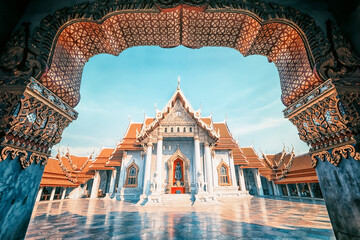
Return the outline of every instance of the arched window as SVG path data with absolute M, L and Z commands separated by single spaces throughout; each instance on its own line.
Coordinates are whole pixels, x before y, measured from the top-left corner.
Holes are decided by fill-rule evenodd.
M 173 132 L 173 127 L 171 127 L 171 132 Z
M 186 132 L 186 128 L 184 126 L 183 131 L 184 132 Z
M 166 133 L 167 132 L 167 128 L 165 128 L 164 132 Z
M 139 170 L 136 164 L 134 162 L 127 167 L 127 171 L 125 185 L 124 187 L 134 188 L 137 187 L 137 182 L 138 172 Z
M 223 161 L 222 164 L 221 162 L 217 168 L 218 170 L 218 174 L 219 178 L 218 180 L 219 186 L 227 186 L 231 185 L 229 174 L 229 168 Z
M 189 130 L 189 132 L 192 132 L 192 127 L 190 127 Z
M 180 128 L 178 126 L 177 131 L 178 132 L 180 132 Z

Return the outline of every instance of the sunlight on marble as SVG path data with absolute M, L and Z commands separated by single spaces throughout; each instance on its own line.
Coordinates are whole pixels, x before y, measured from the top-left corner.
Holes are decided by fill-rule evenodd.
M 266 198 L 254 197 L 252 198 L 245 198 L 235 201 L 226 201 L 215 204 L 194 204 L 194 206 L 138 206 L 132 203 L 115 201 L 116 200 L 88 199 L 68 200 L 36 203 L 27 233 L 26 239 L 141 239 L 277 239 L 335 239 L 333 233 L 326 208 L 322 200 L 282 198 L 278 197 Z

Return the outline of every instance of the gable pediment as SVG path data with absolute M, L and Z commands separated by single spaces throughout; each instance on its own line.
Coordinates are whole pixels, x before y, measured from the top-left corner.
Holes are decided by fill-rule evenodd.
M 180 125 L 194 125 L 196 122 L 190 115 L 186 109 L 184 107 L 179 99 L 177 99 L 175 103 L 173 108 L 171 108 L 169 113 L 165 116 L 160 125 L 171 125 L 175 124 Z

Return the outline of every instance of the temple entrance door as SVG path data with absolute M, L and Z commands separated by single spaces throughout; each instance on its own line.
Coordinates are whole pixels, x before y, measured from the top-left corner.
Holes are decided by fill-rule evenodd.
M 173 162 L 173 170 L 172 168 L 173 174 L 173 180 L 172 178 L 173 183 L 171 189 L 171 194 L 181 194 L 185 193 L 184 176 L 184 162 L 182 159 L 178 158 Z

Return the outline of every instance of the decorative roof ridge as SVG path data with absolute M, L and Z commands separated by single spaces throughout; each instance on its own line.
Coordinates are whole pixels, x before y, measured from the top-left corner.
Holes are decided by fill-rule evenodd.
M 264 161 L 268 167 L 272 169 L 273 171 L 275 167 L 272 162 L 268 159 L 266 154 L 263 153 L 261 149 L 260 148 L 261 155 L 262 153 L 263 159 L 266 161 Z
M 294 148 L 290 154 L 290 158 L 288 164 L 285 164 L 285 168 L 281 170 L 281 174 L 277 177 L 277 180 L 281 180 L 281 179 L 285 178 L 285 177 L 288 173 L 293 163 L 295 157 Z

